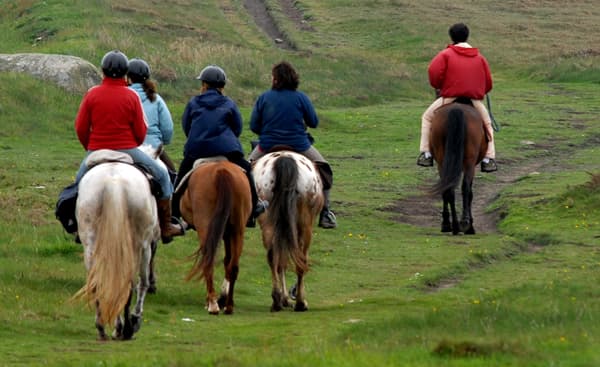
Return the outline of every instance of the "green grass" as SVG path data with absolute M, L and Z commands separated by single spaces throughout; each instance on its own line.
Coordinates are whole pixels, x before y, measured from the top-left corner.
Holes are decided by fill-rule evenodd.
M 241 138 L 245 148 L 254 137 L 246 127 L 254 99 L 269 86 L 269 67 L 281 59 L 288 59 L 300 70 L 301 86 L 315 102 L 322 124 L 312 132 L 319 150 L 330 160 L 334 171 L 333 207 L 340 224 L 336 230 L 316 229 L 307 281 L 308 313 L 270 313 L 270 276 L 258 229 L 247 230 L 233 316 L 209 316 L 204 308 L 204 285 L 183 280 L 192 263 L 188 257 L 198 245 L 194 231 L 159 249 L 157 260 L 158 293 L 147 297 L 143 326 L 133 342 L 97 343 L 93 309 L 69 300 L 86 279 L 80 247 L 64 234 L 53 212 L 57 194 L 72 180 L 83 154 L 72 127 L 81 97 L 22 74 L 0 73 L 0 203 L 0 365 L 95 366 L 539 366 L 592 366 L 600 364 L 597 278 L 600 256 L 597 250 L 600 208 L 598 144 L 600 129 L 597 125 L 598 53 L 593 49 L 600 18 L 592 2 L 493 2 L 453 4 L 443 1 L 365 1 L 351 4 L 335 0 L 298 2 L 315 31 L 302 32 L 280 12 L 279 2 L 268 0 L 281 27 L 300 49 L 294 52 L 275 49 L 256 28 L 241 1 L 101 2 L 6 0 L 0 8 L 0 42 L 3 53 L 32 52 L 64 53 L 82 57 L 98 64 L 104 52 L 115 47 L 148 60 L 177 125 L 173 142 L 167 149 L 176 161 L 180 159 L 184 138 L 178 123 L 186 101 L 199 89 L 193 77 L 207 62 L 223 64 L 231 80 L 225 91 L 239 103 L 246 125 Z M 499 216 L 498 232 L 458 237 L 440 233 L 437 216 L 419 225 L 399 223 L 393 208 L 418 195 L 435 179 L 435 171 L 415 167 L 421 115 L 432 98 L 425 74 L 428 61 L 447 41 L 448 13 L 472 27 L 472 41 L 488 57 L 495 78 L 491 107 L 502 128 L 496 135 L 500 173 L 476 176 L 475 201 L 486 186 L 503 183 L 487 209 Z M 423 205 L 438 201 L 423 197 Z

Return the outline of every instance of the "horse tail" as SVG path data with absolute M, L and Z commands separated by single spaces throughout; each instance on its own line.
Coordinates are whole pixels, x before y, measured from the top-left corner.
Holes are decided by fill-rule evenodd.
M 274 224 L 273 242 L 272 247 L 274 264 L 283 267 L 290 257 L 296 266 L 303 271 L 308 270 L 308 265 L 306 257 L 302 251 L 298 242 L 299 237 L 298 224 L 298 208 L 299 194 L 296 187 L 298 179 L 299 173 L 296 161 L 292 157 L 282 156 L 276 160 L 273 167 L 275 179 L 274 186 L 272 190 L 273 196 L 268 211 L 269 221 Z
M 460 181 L 463 166 L 466 125 L 464 113 L 461 109 L 454 108 L 448 112 L 447 129 L 447 133 L 445 145 L 445 152 L 440 174 L 440 180 L 432 187 L 432 193 L 437 194 L 441 194 L 447 190 L 455 188 Z
M 202 279 L 210 272 L 214 265 L 218 247 L 220 242 L 223 237 L 232 212 L 232 209 L 234 204 L 232 195 L 234 184 L 234 180 L 231 174 L 225 169 L 218 169 L 215 179 L 216 195 L 216 207 L 208 227 L 202 244 L 193 256 L 196 259 L 194 265 L 186 278 L 188 280 L 195 278 Z
M 139 261 L 139 253 L 138 245 L 133 239 L 133 232 L 130 220 L 126 187 L 118 182 L 109 182 L 104 188 L 101 194 L 100 206 L 95 225 L 96 229 L 96 240 L 86 283 L 74 297 L 85 297 L 90 305 L 96 304 L 101 324 L 112 324 L 124 308 L 132 290 Z

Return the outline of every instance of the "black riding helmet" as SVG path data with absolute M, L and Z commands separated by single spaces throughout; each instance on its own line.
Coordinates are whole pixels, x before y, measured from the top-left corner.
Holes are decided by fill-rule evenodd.
M 134 58 L 129 61 L 127 74 L 133 82 L 142 82 L 146 80 L 150 77 L 150 68 L 148 64 L 143 60 L 138 58 Z
M 117 50 L 113 50 L 105 54 L 102 60 L 101 65 L 102 70 L 104 74 L 108 77 L 117 79 L 124 77 L 127 72 L 128 68 L 128 60 L 126 56 L 121 52 Z
M 216 88 L 223 88 L 227 82 L 227 78 L 225 73 L 223 69 L 218 66 L 214 65 L 209 65 L 202 70 L 200 75 L 196 78 L 206 83 L 211 87 Z

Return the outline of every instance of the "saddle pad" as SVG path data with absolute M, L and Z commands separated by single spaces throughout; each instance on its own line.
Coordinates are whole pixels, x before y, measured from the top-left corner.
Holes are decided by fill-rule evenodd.
M 185 190 L 185 187 L 187 187 L 187 181 L 197 168 L 205 164 L 217 162 L 228 161 L 227 157 L 221 155 L 217 155 L 217 156 L 205 158 L 200 158 L 195 160 L 191 170 L 187 173 L 183 177 L 175 189 L 175 192 L 179 192 L 181 190 Z M 246 172 L 242 167 L 239 168 L 243 171 Z
M 134 163 L 132 158 L 128 154 L 121 152 L 108 149 L 101 149 L 91 152 L 86 160 L 86 165 L 90 168 L 96 165 L 107 162 L 120 162 L 130 164 Z
M 187 173 L 185 175 L 181 180 L 175 189 L 175 192 L 179 192 L 181 189 L 186 187 L 187 181 L 192 173 L 199 167 L 204 164 L 229 160 L 224 156 L 220 155 L 220 156 L 209 157 L 205 158 L 200 158 L 194 161 L 192 169 Z

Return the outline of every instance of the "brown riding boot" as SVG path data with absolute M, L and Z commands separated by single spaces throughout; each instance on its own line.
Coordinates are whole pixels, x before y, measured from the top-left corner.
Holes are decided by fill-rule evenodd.
M 176 236 L 180 236 L 184 234 L 184 230 L 179 226 L 176 225 L 171 222 L 171 199 L 158 199 L 157 204 L 159 221 L 161 232 L 161 238 L 164 245 L 172 241 L 172 237 Z

